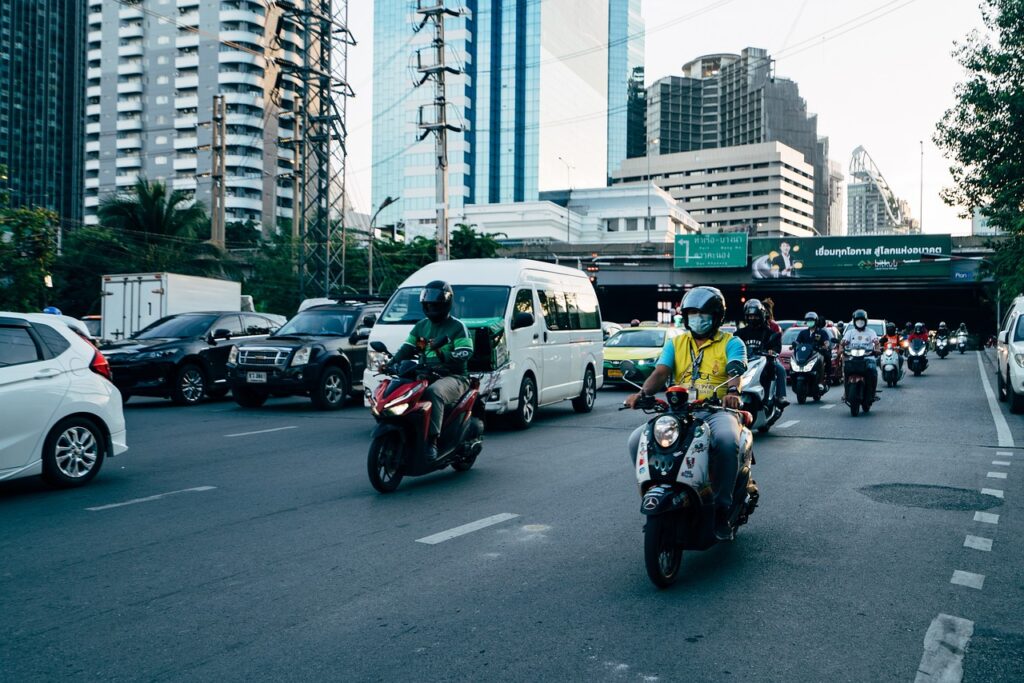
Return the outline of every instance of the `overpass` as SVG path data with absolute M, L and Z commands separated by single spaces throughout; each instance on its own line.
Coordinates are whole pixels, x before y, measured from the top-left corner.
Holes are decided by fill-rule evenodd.
M 974 332 L 994 330 L 996 313 L 988 284 L 980 271 L 981 260 L 992 254 L 992 238 L 933 235 L 834 237 L 789 239 L 789 247 L 780 246 L 781 238 L 747 238 L 743 233 L 731 233 L 734 246 L 708 245 L 706 239 L 722 236 L 688 236 L 705 242 L 692 244 L 688 256 L 682 247 L 672 244 L 634 243 L 613 246 L 557 243 L 505 243 L 501 255 L 563 263 L 588 271 L 595 283 L 604 316 L 607 320 L 668 319 L 667 309 L 679 301 L 687 287 L 703 284 L 718 286 L 726 296 L 731 317 L 737 317 L 745 299 L 771 297 L 776 303 L 776 318 L 801 318 L 808 309 L 835 320 L 848 319 L 855 308 L 864 307 L 871 317 L 882 317 L 899 322 L 921 320 L 933 328 L 941 319 L 953 326 L 964 320 Z

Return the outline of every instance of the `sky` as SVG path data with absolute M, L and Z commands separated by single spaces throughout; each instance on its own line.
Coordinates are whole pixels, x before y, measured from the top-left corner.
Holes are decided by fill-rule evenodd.
M 646 31 L 646 72 L 648 82 L 680 72 L 681 65 L 697 56 L 717 52 L 738 52 L 745 47 L 765 47 L 776 60 L 775 75 L 796 81 L 811 113 L 818 114 L 818 133 L 830 137 L 831 155 L 847 170 L 852 149 L 863 144 L 896 194 L 910 203 L 914 217 L 921 217 L 922 139 L 924 143 L 923 168 L 923 231 L 930 233 L 969 234 L 971 221 L 959 217 L 960 209 L 946 206 L 938 193 L 952 183 L 947 162 L 932 141 L 936 124 L 954 101 L 953 87 L 964 78 L 964 72 L 952 55 L 954 43 L 983 25 L 976 0 L 642 0 Z M 357 96 L 348 105 L 348 192 L 357 210 L 370 213 L 373 40 L 373 0 L 349 0 L 349 24 L 358 44 L 349 50 L 349 77 Z

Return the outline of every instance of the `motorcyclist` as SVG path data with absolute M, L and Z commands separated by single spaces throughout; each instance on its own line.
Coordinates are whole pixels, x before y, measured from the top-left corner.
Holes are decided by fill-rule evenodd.
M 885 326 L 885 334 L 881 340 L 882 345 L 885 346 L 892 344 L 898 352 L 902 353 L 902 348 L 901 344 L 902 340 L 902 336 L 898 333 L 895 322 L 887 322 Z
M 858 309 L 853 313 L 852 327 L 847 327 L 841 343 L 841 350 L 854 349 L 865 349 L 876 355 L 879 353 L 879 339 L 877 334 L 867 325 L 868 317 L 865 309 Z M 867 359 L 869 370 L 865 379 L 867 395 L 873 397 L 877 388 L 877 366 L 876 359 L 872 356 Z
M 717 288 L 702 286 L 687 291 L 680 306 L 687 330 L 667 342 L 654 370 L 645 382 L 640 392 L 628 397 L 624 403 L 631 408 L 648 404 L 655 393 L 663 389 L 667 382 L 688 387 L 692 402 L 718 398 L 724 407 L 734 410 L 740 408 L 739 386 L 740 378 L 746 367 L 746 348 L 741 340 L 719 329 L 724 319 L 726 308 L 725 298 Z M 732 533 L 728 518 L 733 502 L 734 487 L 739 466 L 741 427 L 737 414 L 724 411 L 706 410 L 695 412 L 709 427 L 711 434 L 710 464 L 715 498 L 715 535 L 720 540 L 731 540 Z M 630 454 L 635 464 L 640 437 L 646 426 L 642 426 L 633 432 L 629 440 Z
M 912 333 L 907 336 L 908 342 L 912 342 L 916 340 L 922 341 L 927 345 L 929 338 L 928 332 L 923 323 L 919 322 L 914 325 Z
M 904 326 L 903 331 L 904 338 L 908 338 L 914 330 L 913 322 L 907 321 Z
M 805 328 L 799 332 L 795 344 L 811 344 L 816 352 L 820 354 L 822 358 L 817 379 L 823 390 L 825 368 L 829 365 L 830 351 L 830 337 L 820 325 L 820 317 L 815 311 L 809 311 L 804 317 Z
M 949 338 L 950 334 L 947 324 L 943 321 L 940 321 L 936 331 L 936 338 Z
M 744 317 L 746 325 L 734 334 L 745 343 L 749 356 L 758 355 L 767 350 L 777 354 L 781 352 L 781 335 L 771 330 L 768 324 L 768 313 L 766 308 L 759 299 L 749 299 L 744 306 Z M 776 356 L 773 360 L 775 370 L 776 382 L 775 398 L 776 402 L 782 409 L 790 404 L 786 397 L 786 370 Z
M 437 441 L 441 431 L 445 410 L 452 408 L 469 388 L 467 361 L 473 356 L 473 342 L 464 324 L 451 315 L 454 292 L 447 282 L 436 280 L 427 284 L 420 293 L 420 301 L 425 318 L 416 323 L 404 343 L 395 354 L 386 371 L 392 371 L 395 364 L 420 354 L 425 378 L 440 375 L 427 389 L 424 395 L 431 404 L 431 415 L 425 456 L 434 461 L 438 456 Z M 435 349 L 437 342 L 445 342 Z
M 956 334 L 958 335 L 964 335 L 964 336 L 968 335 L 967 325 L 963 322 L 961 322 L 957 330 Z
M 838 321 L 835 325 L 837 331 L 841 339 L 845 331 L 846 325 L 844 321 Z

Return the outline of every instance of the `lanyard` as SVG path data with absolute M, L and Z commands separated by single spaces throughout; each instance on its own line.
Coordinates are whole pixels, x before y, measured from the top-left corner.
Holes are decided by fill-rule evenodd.
M 696 383 L 700 376 L 700 368 L 706 348 L 702 349 L 699 354 L 695 354 L 694 351 L 696 341 L 691 338 L 692 343 L 688 348 L 690 355 L 692 364 L 691 367 L 691 376 L 690 391 L 696 393 Z

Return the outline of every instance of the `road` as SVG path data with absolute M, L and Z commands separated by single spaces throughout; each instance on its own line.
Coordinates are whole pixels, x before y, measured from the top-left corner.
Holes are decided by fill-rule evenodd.
M 156 400 L 135 400 L 126 408 L 130 451 L 108 463 L 90 487 L 54 492 L 35 479 L 0 484 L 0 652 L 2 680 L 296 680 L 910 681 L 922 664 L 956 668 L 956 637 L 945 647 L 934 642 L 942 623 L 971 625 L 962 668 L 964 681 L 1024 681 L 1022 506 L 1024 458 L 1024 421 L 998 406 L 1010 429 L 1000 439 L 983 386 L 979 353 L 933 360 L 927 373 L 886 391 L 870 415 L 852 419 L 834 388 L 819 404 L 793 405 L 774 432 L 755 440 L 761 505 L 735 542 L 684 556 L 684 577 L 669 591 L 655 590 L 644 574 L 639 500 L 623 444 L 641 415 L 615 410 L 624 392 L 603 390 L 594 413 L 577 417 L 568 405 L 545 409 L 529 432 L 491 431 L 474 470 L 405 480 L 396 495 L 380 496 L 368 484 L 364 463 L 372 420 L 362 407 L 318 414 L 301 399 L 275 399 L 259 410 L 245 410 L 226 400 L 184 410 Z M 432 544 L 416 541 L 489 517 L 491 525 Z M 998 524 L 975 520 L 976 512 L 998 515 Z

